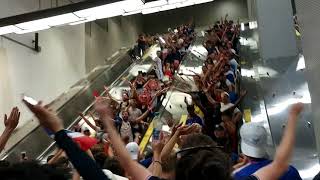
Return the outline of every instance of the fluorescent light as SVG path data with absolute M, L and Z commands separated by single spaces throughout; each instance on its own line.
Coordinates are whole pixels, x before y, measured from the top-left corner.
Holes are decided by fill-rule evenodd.
M 195 4 L 199 4 L 211 2 L 214 0 L 194 0 Z
M 187 1 L 188 0 L 168 0 L 168 4 L 172 4 L 179 3 Z
M 88 19 L 86 19 L 75 22 L 70 23 L 69 25 L 76 25 L 88 22 L 94 21 L 96 19 L 92 18 L 94 19 L 90 18 Z
M 14 25 L 21 29 L 23 30 L 16 33 L 20 34 L 27 33 L 29 32 L 42 30 L 47 29 L 51 28 L 50 27 L 49 25 L 42 23 L 44 22 L 40 19 L 41 20 L 36 20 L 23 23 L 18 24 Z
M 150 2 L 144 4 L 143 9 L 145 9 L 157 7 L 165 5 L 168 3 L 167 0 L 159 0 Z
M 123 6 L 122 7 L 125 12 L 129 12 L 136 11 L 142 9 L 142 6 L 145 4 L 141 1 L 143 0 L 126 0 L 122 1 Z
M 36 20 L 18 24 L 14 25 L 23 30 L 21 30 L 17 31 L 17 34 L 21 34 L 37 31 L 48 29 L 53 26 L 56 26 L 66 24 L 77 21 L 81 20 L 81 18 L 79 18 L 75 15 L 72 13 L 67 13 L 69 14 L 64 14 L 47 18 Z
M 299 59 L 297 64 L 296 71 L 302 70 L 305 69 L 305 59 L 303 55 L 301 54 L 299 54 Z
M 184 2 L 180 3 L 177 3 L 176 7 L 177 5 L 177 8 L 180 8 L 194 5 L 195 4 L 194 1 L 189 1 L 191 0 Z
M 21 29 L 15 26 L 11 25 L 8 26 L 0 27 L 0 35 L 8 34 L 13 33 L 19 31 L 21 31 Z
M 50 27 L 46 27 L 45 26 L 41 27 L 38 27 L 27 29 L 22 30 L 14 32 L 17 34 L 23 34 L 33 32 L 39 31 L 47 29 L 51 28 Z
M 122 9 L 123 4 L 122 0 L 121 2 L 118 2 L 104 5 L 92 8 L 82 10 L 74 12 L 74 14 L 78 16 L 78 17 L 89 18 L 101 19 L 106 18 L 117 16 L 124 14 L 124 10 Z
M 135 14 L 138 14 L 142 12 L 142 10 L 136 10 L 138 11 L 134 11 L 128 12 L 123 14 L 123 16 L 127 16 Z
M 161 11 L 160 10 L 160 8 L 158 7 L 153 7 L 155 8 L 150 8 L 142 10 L 142 14 L 149 14 L 157 12 Z
M 259 26 L 258 25 L 257 21 L 251 21 L 253 22 L 249 22 L 249 29 L 255 29 Z
M 160 8 L 160 11 L 164 11 L 173 9 L 177 8 L 175 4 L 167 4 L 169 5 L 165 5 Z
M 40 21 L 44 24 L 48 25 L 49 26 L 57 26 L 70 23 L 73 22 L 79 21 L 84 19 L 82 18 L 80 18 L 75 15 L 72 13 L 67 13 L 69 14 L 64 14 L 43 19 L 38 20 Z
M 244 31 L 245 30 L 245 26 L 244 23 L 241 23 L 241 31 Z

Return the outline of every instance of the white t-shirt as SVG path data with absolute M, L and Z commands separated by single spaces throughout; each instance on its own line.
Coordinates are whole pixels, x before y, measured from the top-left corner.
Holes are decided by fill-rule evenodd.
M 122 121 L 121 130 L 120 128 L 120 133 L 121 137 L 123 137 L 128 136 L 129 138 L 129 142 L 133 142 L 133 136 L 131 126 L 129 121 L 125 122 L 127 121 Z
M 128 110 L 129 114 L 129 121 L 134 121 L 139 117 L 143 114 L 142 113 L 141 110 L 137 108 L 133 109 L 131 106 Z M 133 126 L 135 127 L 136 129 L 139 125 L 137 124 Z
M 162 63 L 160 58 L 158 57 L 156 57 L 152 60 L 156 63 L 157 67 L 157 68 L 162 69 Z

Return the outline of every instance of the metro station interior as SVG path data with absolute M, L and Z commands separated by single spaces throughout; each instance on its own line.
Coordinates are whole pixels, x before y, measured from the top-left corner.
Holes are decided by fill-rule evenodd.
M 320 151 L 320 114 L 318 108 L 320 87 L 317 82 L 320 75 L 320 56 L 318 47 L 320 24 L 318 20 L 320 1 L 286 0 L 0 0 L 0 117 L 5 120 L 0 125 L 0 179 L 8 180 L 29 179 L 138 179 L 164 179 L 171 180 L 190 179 L 234 180 L 247 179 L 315 180 L 320 179 L 319 155 Z

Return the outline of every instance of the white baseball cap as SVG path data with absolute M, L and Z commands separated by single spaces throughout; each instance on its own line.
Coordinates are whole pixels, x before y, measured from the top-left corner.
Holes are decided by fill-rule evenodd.
M 255 158 L 261 158 L 266 157 L 267 153 L 266 151 L 267 143 L 267 132 L 265 128 L 261 125 L 256 123 L 247 123 L 243 125 L 242 126 L 240 130 L 241 142 L 241 149 L 243 153 L 247 156 Z
M 126 147 L 126 148 L 130 154 L 130 155 L 133 160 L 137 160 L 138 159 L 139 149 L 139 145 L 135 142 L 131 142 L 127 144 Z

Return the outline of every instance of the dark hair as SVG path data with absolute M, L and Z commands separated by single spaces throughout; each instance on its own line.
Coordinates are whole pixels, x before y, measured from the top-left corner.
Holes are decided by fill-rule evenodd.
M 233 114 L 233 108 L 230 108 L 221 113 L 221 116 L 226 116 L 232 118 Z
M 203 134 L 195 133 L 196 134 L 191 134 L 186 137 L 181 146 L 181 149 L 187 148 L 200 146 L 204 146 L 209 145 L 214 146 L 217 144 L 208 136 Z
M 187 108 L 188 113 L 191 114 L 189 113 L 194 114 L 194 110 L 195 110 L 193 105 L 188 105 Z
M 125 176 L 125 172 L 123 168 L 121 166 L 118 160 L 114 158 L 107 158 L 105 161 L 104 165 L 103 166 L 104 169 L 108 169 L 109 170 L 113 173 L 120 176 Z
M 40 165 L 38 162 L 34 161 L 27 161 L 20 163 L 14 164 L 8 167 L 0 168 L 1 180 L 5 180 L 30 179 L 52 180 L 66 180 L 70 179 L 70 176 L 65 170 L 61 169 L 54 168 L 53 166 L 47 165 Z
M 195 151 L 191 151 L 185 155 L 178 159 L 176 166 L 176 180 L 195 180 L 193 179 L 210 180 L 214 179 L 217 180 L 231 180 L 231 162 L 227 155 L 223 153 L 221 149 L 217 148 L 208 148 L 202 149 L 200 148 Z M 208 136 L 201 134 L 193 134 L 187 136 L 187 137 L 182 145 L 182 149 L 186 148 L 202 146 L 206 146 L 207 145 L 212 146 L 216 146 L 216 143 Z
M 105 162 L 108 157 L 104 152 L 100 152 L 95 154 L 94 153 L 94 158 L 99 167 L 103 167 L 105 163 Z
M 0 168 L 10 167 L 8 166 L 10 166 L 10 162 L 6 160 L 1 160 L 0 163 Z

